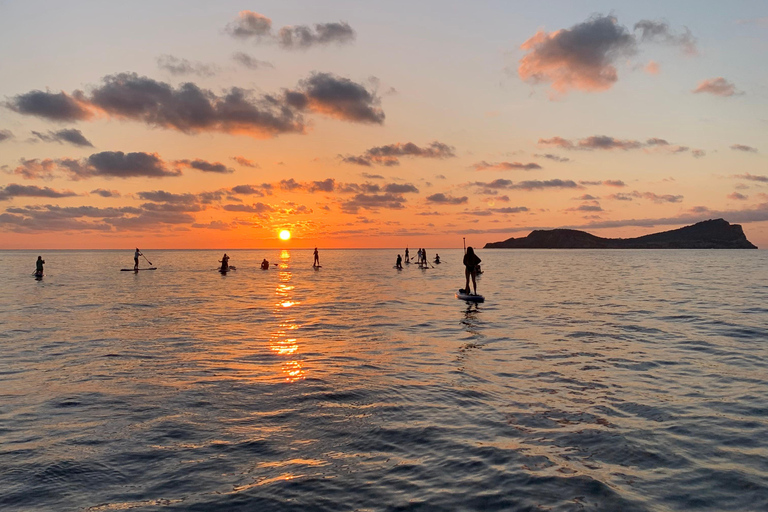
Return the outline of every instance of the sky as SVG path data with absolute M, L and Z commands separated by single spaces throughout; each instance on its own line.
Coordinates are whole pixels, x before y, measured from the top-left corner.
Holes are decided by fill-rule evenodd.
M 758 1 L 443 1 L 137 1 L 0 1 L 0 249 L 134 248 L 285 248 L 462 247 L 524 236 L 534 229 L 572 228 L 607 237 L 635 237 L 719 217 L 742 225 L 750 242 L 768 248 L 768 2 Z M 289 242 L 277 238 L 281 229 L 292 232 Z

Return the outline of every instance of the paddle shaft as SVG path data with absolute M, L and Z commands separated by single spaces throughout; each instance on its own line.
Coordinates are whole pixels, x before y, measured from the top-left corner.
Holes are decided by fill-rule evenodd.
M 150 265 L 152 265 L 151 261 L 150 261 L 146 258 L 147 257 L 143 255 L 143 253 L 141 254 L 148 263 Z

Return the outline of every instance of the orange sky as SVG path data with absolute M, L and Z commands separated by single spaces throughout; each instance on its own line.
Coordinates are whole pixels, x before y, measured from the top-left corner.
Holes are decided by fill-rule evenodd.
M 764 152 L 768 120 L 764 109 L 767 71 L 753 62 L 768 49 L 768 19 L 758 6 L 734 5 L 698 12 L 695 2 L 635 4 L 631 2 L 553 2 L 557 8 L 511 2 L 461 9 L 430 2 L 409 7 L 409 17 L 400 16 L 405 3 L 362 7 L 334 1 L 324 2 L 263 2 L 256 13 L 238 1 L 184 8 L 186 4 L 120 6 L 74 2 L 66 8 L 41 9 L 37 3 L 0 4 L 0 57 L 4 71 L 0 125 L 0 236 L 3 248 L 158 248 L 461 247 L 462 237 L 477 246 L 542 229 L 570 227 L 610 237 L 632 237 L 720 217 L 742 225 L 752 243 L 768 247 L 768 172 Z M 293 232 L 290 242 L 277 239 L 282 228 Z

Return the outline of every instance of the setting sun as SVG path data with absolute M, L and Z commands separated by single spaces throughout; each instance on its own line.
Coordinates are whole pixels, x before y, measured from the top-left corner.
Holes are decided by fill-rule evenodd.
M 282 240 L 289 240 L 291 237 L 291 233 L 287 230 L 282 230 L 279 234 L 279 238 Z

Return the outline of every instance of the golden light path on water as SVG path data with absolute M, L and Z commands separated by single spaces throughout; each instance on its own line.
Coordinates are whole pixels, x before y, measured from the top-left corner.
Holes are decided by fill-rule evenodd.
M 293 292 L 295 287 L 291 284 L 292 274 L 290 270 L 290 251 L 282 250 L 280 256 L 280 261 L 278 265 L 278 275 L 279 281 L 275 290 L 275 294 L 277 299 L 274 305 L 274 316 L 280 319 L 278 327 L 270 336 L 269 345 L 270 350 L 280 356 L 285 357 L 285 361 L 281 364 L 281 368 L 287 382 L 294 382 L 305 378 L 305 372 L 300 361 L 296 356 L 299 350 L 299 342 L 297 336 L 297 332 L 300 327 L 291 308 L 301 304 L 293 299 Z

